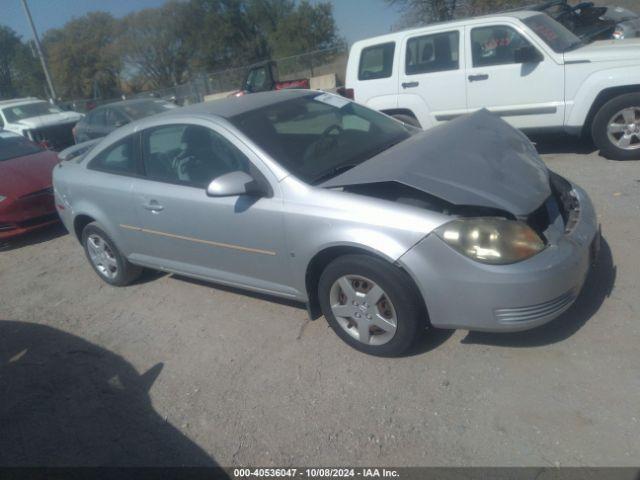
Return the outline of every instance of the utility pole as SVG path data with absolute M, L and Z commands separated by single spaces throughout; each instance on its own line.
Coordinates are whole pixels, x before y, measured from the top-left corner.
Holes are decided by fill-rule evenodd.
M 34 23 L 26 0 L 21 0 L 22 4 L 31 28 L 34 37 L 34 41 L 38 55 L 40 59 L 41 63 L 50 92 L 52 100 L 55 101 L 57 97 L 53 84 L 46 61 Z

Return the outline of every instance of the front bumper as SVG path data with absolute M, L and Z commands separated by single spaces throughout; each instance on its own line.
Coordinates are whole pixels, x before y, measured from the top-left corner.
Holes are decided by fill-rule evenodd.
M 515 264 L 499 266 L 483 264 L 472 260 L 455 251 L 434 234 L 429 235 L 399 259 L 401 266 L 407 270 L 414 279 L 425 300 L 432 326 L 443 328 L 457 328 L 482 331 L 514 331 L 525 330 L 544 324 L 557 317 L 571 306 L 579 294 L 599 247 L 600 232 L 594 208 L 587 194 L 579 187 L 572 185 L 579 203 L 579 212 L 577 220 L 571 231 L 552 242 L 545 250 L 531 258 Z
M 22 235 L 27 233 L 59 222 L 59 218 L 54 206 L 53 195 L 51 189 L 46 189 L 41 191 L 32 193 L 10 203 L 6 205 L 0 205 L 0 241 L 5 241 Z

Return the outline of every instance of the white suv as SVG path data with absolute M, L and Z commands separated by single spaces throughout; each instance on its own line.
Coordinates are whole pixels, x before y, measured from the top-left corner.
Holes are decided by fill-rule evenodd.
M 515 127 L 528 131 L 565 131 L 572 134 L 590 135 L 605 156 L 616 159 L 640 159 L 640 39 L 617 41 L 600 41 L 584 45 L 579 38 L 544 13 L 521 11 L 438 24 L 407 31 L 398 32 L 357 42 L 351 48 L 347 69 L 345 91 L 357 101 L 425 129 L 477 109 L 486 108 L 498 114 Z
M 33 97 L 17 99 L 0 101 L 0 128 L 24 136 L 46 148 L 61 150 L 74 144 L 74 140 L 72 130 L 75 125 L 84 115 L 71 111 L 63 111 L 58 107 L 47 102 Z

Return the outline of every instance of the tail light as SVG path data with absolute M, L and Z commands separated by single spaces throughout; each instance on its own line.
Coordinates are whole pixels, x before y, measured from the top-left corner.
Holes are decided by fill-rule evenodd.
M 43 140 L 39 142 L 38 141 L 38 145 L 44 149 L 46 149 L 48 150 L 53 148 L 51 144 L 47 140 Z
M 355 94 L 354 89 L 342 87 L 341 87 L 337 89 L 337 93 L 342 96 L 349 99 L 354 100 L 355 96 Z

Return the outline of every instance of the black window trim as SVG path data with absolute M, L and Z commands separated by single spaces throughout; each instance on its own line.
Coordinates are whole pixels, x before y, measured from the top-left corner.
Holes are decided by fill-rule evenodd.
M 385 79 L 393 77 L 394 65 L 396 54 L 396 41 L 390 41 L 368 46 L 364 48 L 360 51 L 360 56 L 358 66 L 358 81 L 365 81 Z M 377 48 L 385 47 L 393 44 L 393 55 L 391 61 L 391 69 L 388 75 L 378 77 L 368 78 L 362 78 L 361 76 L 363 60 L 365 52 L 372 49 Z
M 404 73 L 407 76 L 436 74 L 443 72 L 453 72 L 461 70 L 461 61 L 462 57 L 461 52 L 462 43 L 461 38 L 463 38 L 459 29 L 451 29 L 453 30 L 448 30 L 429 33 L 425 33 L 415 36 L 406 38 L 405 46 Z M 425 72 L 409 73 L 407 70 L 407 55 L 409 51 L 409 42 L 413 40 L 444 34 L 451 34 L 453 33 L 457 34 L 458 46 L 458 63 L 457 68 L 453 69 L 439 70 Z

